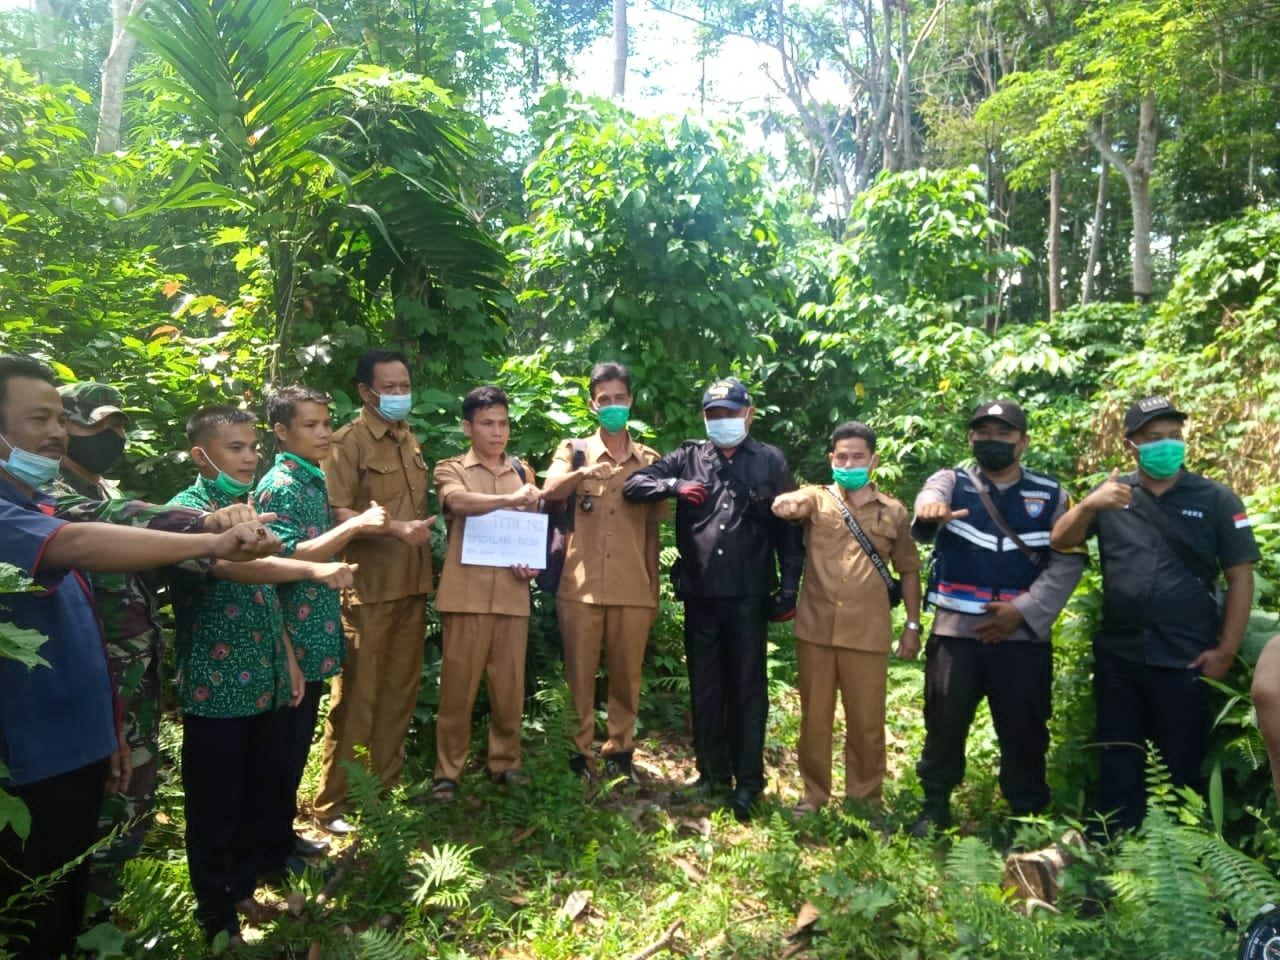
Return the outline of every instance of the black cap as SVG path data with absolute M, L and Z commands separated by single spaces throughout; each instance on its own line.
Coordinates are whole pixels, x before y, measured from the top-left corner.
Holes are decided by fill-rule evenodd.
M 715 381 L 706 388 L 702 401 L 702 407 L 704 411 L 717 407 L 738 410 L 751 406 L 751 398 L 745 386 L 738 380 L 734 378 L 727 378 Z
M 969 420 L 969 429 L 974 427 L 982 420 L 993 419 L 1003 423 L 1023 433 L 1027 432 L 1027 418 L 1022 408 L 1015 402 L 1007 400 L 998 400 L 980 404 L 974 411 Z
M 1187 420 L 1187 414 L 1177 410 L 1168 398 L 1161 396 L 1152 396 L 1141 399 L 1130 407 L 1124 416 L 1123 427 L 1125 436 L 1129 436 L 1136 432 L 1152 420 L 1159 418 L 1174 418 L 1181 422 Z

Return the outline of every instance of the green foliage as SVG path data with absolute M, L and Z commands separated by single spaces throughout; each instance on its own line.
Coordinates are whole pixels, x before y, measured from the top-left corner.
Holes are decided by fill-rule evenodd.
M 631 366 L 640 390 L 636 403 L 669 445 L 695 432 L 696 399 L 705 380 L 746 367 L 770 347 L 758 340 L 786 308 L 787 290 L 780 273 L 786 213 L 766 185 L 763 164 L 743 147 L 741 128 L 730 123 L 710 124 L 692 118 L 645 120 L 628 116 L 608 103 L 570 100 L 556 94 L 545 99 L 547 142 L 524 174 L 529 223 L 510 228 L 506 235 L 520 273 L 520 304 L 529 317 L 518 342 L 529 347 L 548 335 L 573 347 L 584 370 L 594 360 L 618 359 Z

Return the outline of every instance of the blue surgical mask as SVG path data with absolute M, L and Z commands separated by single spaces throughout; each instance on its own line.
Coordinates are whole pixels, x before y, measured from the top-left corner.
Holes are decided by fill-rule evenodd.
M 722 448 L 732 448 L 740 445 L 747 436 L 748 431 L 745 417 L 705 420 L 707 437 L 716 446 Z
M 16 478 L 33 488 L 38 488 L 51 481 L 59 472 L 61 458 L 55 459 L 33 453 L 13 445 L 2 434 L 0 437 L 11 448 L 8 460 L 0 459 L 0 466 Z
M 378 414 L 390 422 L 397 422 L 405 419 L 411 410 L 413 403 L 412 394 L 380 394 L 370 390 L 378 399 Z
M 213 467 L 218 470 L 218 475 L 213 481 L 215 486 L 224 493 L 234 498 L 240 498 L 253 489 L 254 484 L 250 482 L 242 482 L 231 476 L 213 461 L 204 448 L 197 447 Z

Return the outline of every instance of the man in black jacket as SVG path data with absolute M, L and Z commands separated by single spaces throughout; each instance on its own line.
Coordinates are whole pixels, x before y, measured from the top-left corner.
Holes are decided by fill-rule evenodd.
M 705 391 L 702 404 L 708 441 L 687 441 L 676 450 L 626 479 L 622 495 L 632 502 L 652 502 L 667 497 L 677 497 L 676 530 L 680 557 L 672 573 L 678 597 L 685 602 L 685 649 L 690 682 L 698 781 L 672 796 L 672 802 L 707 801 L 730 795 L 732 810 L 743 821 L 765 786 L 763 752 L 767 715 L 766 640 L 768 619 L 786 619 L 793 614 L 804 559 L 802 530 L 772 515 L 771 506 L 776 495 L 796 488 L 782 451 L 748 436 L 755 411 L 747 390 L 736 378 L 713 382 Z
M 1121 476 L 1117 470 L 1054 524 L 1051 541 L 1055 549 L 1077 546 L 1096 534 L 1102 571 L 1102 620 L 1093 640 L 1096 737 L 1101 749 L 1097 812 L 1111 817 L 1110 826 L 1136 829 L 1146 811 L 1146 744 L 1153 743 L 1175 786 L 1204 787 L 1201 774 L 1212 718 L 1210 688 L 1201 678 L 1222 680 L 1234 661 L 1248 623 L 1254 589 L 1253 566 L 1261 557 L 1241 498 L 1225 486 L 1184 468 L 1183 424 L 1187 416 L 1163 396 L 1143 398 L 1129 408 L 1123 420 L 1124 448 L 1136 460 L 1137 472 Z M 1220 577 L 1227 583 L 1220 611 L 1215 595 Z

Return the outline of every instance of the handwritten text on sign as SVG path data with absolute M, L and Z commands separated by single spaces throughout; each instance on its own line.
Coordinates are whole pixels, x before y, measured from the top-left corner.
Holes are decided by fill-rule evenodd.
M 540 570 L 546 567 L 547 516 L 543 514 L 506 510 L 498 510 L 479 516 L 470 516 L 465 519 L 460 561 L 465 565 L 502 566 L 521 565 Z

